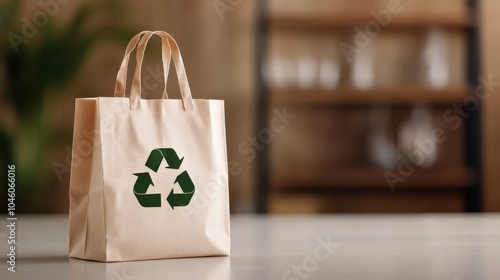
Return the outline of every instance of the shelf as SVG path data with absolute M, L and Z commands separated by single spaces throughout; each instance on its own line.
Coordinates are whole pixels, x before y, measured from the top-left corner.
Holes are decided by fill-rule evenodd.
M 283 205 L 294 211 L 304 205 L 303 197 L 312 196 L 311 208 L 327 212 L 385 211 L 387 204 L 393 204 L 393 210 L 424 211 L 482 211 L 481 201 L 480 158 L 476 156 L 480 143 L 480 119 L 477 113 L 464 120 L 464 129 L 452 137 L 446 147 L 446 153 L 440 154 L 440 165 L 430 169 L 419 169 L 395 187 L 406 191 L 392 193 L 384 175 L 385 170 L 367 167 L 316 169 L 312 163 L 301 167 L 278 169 L 272 165 L 273 150 L 267 149 L 258 155 L 257 212 L 264 213 L 276 206 L 276 198 L 284 200 Z M 464 50 L 457 59 L 466 61 L 467 67 L 461 70 L 463 77 L 479 77 L 480 49 L 473 47 L 478 45 L 479 20 L 477 0 L 467 4 L 457 3 L 440 10 L 419 5 L 410 5 L 400 13 L 391 15 L 390 22 L 383 24 L 378 20 L 387 19 L 372 15 L 371 11 L 380 11 L 386 7 L 372 3 L 366 3 L 370 6 L 353 4 L 349 7 L 334 6 L 312 7 L 270 5 L 265 1 L 259 1 L 257 29 L 257 72 L 265 67 L 272 47 L 287 48 L 287 44 L 302 43 L 296 48 L 309 48 L 314 40 L 323 40 L 319 43 L 338 44 L 345 41 L 351 44 L 360 43 L 363 35 L 373 39 L 388 32 L 386 54 L 391 56 L 390 43 L 400 39 L 409 44 L 419 44 L 425 40 L 428 30 L 434 26 L 441 28 L 452 38 L 461 38 L 458 43 Z M 477 82 L 472 80 L 440 89 L 433 89 L 416 80 L 406 85 L 387 84 L 364 90 L 355 87 L 343 79 L 339 86 L 331 90 L 322 89 L 318 82 L 312 89 L 302 90 L 295 84 L 291 87 L 279 88 L 267 83 L 265 75 L 257 75 L 258 109 L 257 123 L 261 129 L 267 127 L 269 122 L 268 110 L 285 105 L 305 107 L 307 113 L 311 110 L 339 110 L 347 114 L 356 113 L 362 106 L 385 105 L 397 106 L 398 116 L 404 116 L 413 104 L 423 103 L 433 107 L 433 115 L 457 104 L 464 104 L 474 92 Z M 331 132 L 345 133 L 345 141 L 366 136 L 353 131 L 345 131 L 336 125 Z M 470 166 L 449 167 L 457 162 L 447 156 L 452 153 L 460 153 L 460 159 L 467 158 Z M 364 149 L 358 145 L 345 145 L 349 150 Z M 314 145 L 314 136 L 310 136 L 304 145 Z M 420 53 L 416 52 L 409 61 L 417 59 Z M 329 147 L 317 147 L 315 152 L 319 152 Z M 311 162 L 323 162 L 321 158 L 315 160 L 311 158 Z M 336 155 L 338 148 L 328 152 Z M 390 134 L 399 133 L 393 128 Z M 396 196 L 400 198 L 394 207 Z M 405 81 L 410 76 L 401 76 Z M 312 113 L 311 118 L 320 117 Z M 301 133 L 309 133 L 308 128 Z
M 385 170 L 373 168 L 340 168 L 328 170 L 270 170 L 270 185 L 273 190 L 304 190 L 314 188 L 319 189 L 358 188 L 386 189 L 391 190 L 384 175 Z M 406 177 L 403 181 L 396 184 L 395 188 L 425 188 L 429 189 L 436 188 L 464 188 L 470 185 L 473 178 L 473 171 L 464 167 L 455 167 L 453 168 L 445 168 L 425 169 L 415 170 L 414 173 Z M 391 173 L 398 174 L 396 170 Z
M 328 29 L 351 28 L 355 26 L 363 26 L 372 21 L 377 22 L 373 15 L 366 13 L 356 13 L 352 14 L 346 13 L 342 14 L 338 13 L 315 14 L 307 15 L 276 14 L 268 16 L 268 23 L 271 28 L 290 29 Z M 436 25 L 448 28 L 458 28 L 471 26 L 473 22 L 471 14 L 467 9 L 462 12 L 453 14 L 440 14 L 434 13 L 421 14 L 393 15 L 389 24 L 381 29 L 421 27 Z
M 463 103 L 466 97 L 470 94 L 471 90 L 469 86 L 452 86 L 442 89 L 434 89 L 421 86 L 401 86 L 382 88 L 384 87 L 362 90 L 349 86 L 342 86 L 330 91 L 321 89 L 311 90 L 285 89 L 270 89 L 269 94 L 269 100 L 271 104 L 350 104 L 354 105 L 361 104 L 374 104 L 379 103 L 402 104 L 426 103 L 435 104 L 444 104 Z

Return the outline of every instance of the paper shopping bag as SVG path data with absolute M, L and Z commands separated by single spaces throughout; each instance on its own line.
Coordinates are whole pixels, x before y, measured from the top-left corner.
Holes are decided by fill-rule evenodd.
M 70 188 L 69 233 L 69 256 L 106 262 L 168 258 L 228 255 L 230 250 L 228 181 L 224 110 L 223 100 L 193 100 L 178 45 L 168 33 L 144 31 L 135 36 L 128 45 L 117 78 L 114 97 L 80 98 L 76 100 Z M 162 37 L 162 52 L 165 81 L 165 88 L 162 99 L 152 100 L 141 99 L 141 67 L 147 43 L 153 34 Z M 174 62 L 179 83 L 182 99 L 169 99 L 166 90 L 166 83 L 171 57 Z M 137 45 L 137 62 L 129 98 L 125 97 L 127 72 L 129 57 Z

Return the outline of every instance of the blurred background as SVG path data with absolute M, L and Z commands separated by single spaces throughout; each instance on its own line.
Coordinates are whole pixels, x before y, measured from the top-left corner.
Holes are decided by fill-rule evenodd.
M 496 122 L 500 117 L 500 98 L 497 93 L 500 83 L 500 41 L 495 28 L 500 23 L 495 14 L 500 8 L 500 2 L 493 0 L 274 0 L 270 1 L 230 0 L 195 1 L 191 0 L 84 0 L 80 1 L 58 0 L 0 0 L 0 124 L 1 166 L 16 164 L 18 213 L 67 213 L 74 107 L 74 98 L 112 96 L 117 73 L 127 42 L 141 30 L 165 30 L 176 39 L 182 51 L 194 98 L 225 99 L 231 207 L 231 212 L 286 213 L 350 213 L 465 212 L 500 211 L 500 127 Z M 162 71 L 159 38 L 154 38 L 143 65 L 143 97 L 154 98 L 161 96 Z M 169 92 L 178 99 L 178 84 L 171 77 Z M 2 188 L 1 201 L 6 201 L 6 188 Z M 6 182 L 6 172 L 2 172 L 2 181 Z

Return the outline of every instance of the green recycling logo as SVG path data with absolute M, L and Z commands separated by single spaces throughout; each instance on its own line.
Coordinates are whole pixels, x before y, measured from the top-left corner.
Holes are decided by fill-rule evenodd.
M 141 206 L 146 207 L 161 207 L 161 194 L 147 194 L 148 186 L 155 186 L 148 171 L 142 173 L 134 173 L 133 175 L 138 176 L 134 185 L 134 193 Z M 184 171 L 178 175 L 173 183 L 174 184 L 178 183 L 183 192 L 184 193 L 174 193 L 173 188 L 166 199 L 172 208 L 186 206 L 190 203 L 192 197 L 195 191 L 195 187 L 187 171 Z M 151 151 L 145 165 L 147 167 L 156 173 L 164 159 L 167 164 L 167 169 L 179 170 L 184 158 L 179 159 L 179 158 L 175 150 L 171 148 L 158 148 Z

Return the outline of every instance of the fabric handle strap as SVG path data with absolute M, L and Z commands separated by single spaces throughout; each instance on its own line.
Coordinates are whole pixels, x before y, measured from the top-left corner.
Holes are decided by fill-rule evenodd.
M 137 46 L 141 37 L 151 33 L 151 31 L 142 31 L 131 39 L 127 46 L 124 57 L 119 70 L 117 76 L 115 87 L 114 97 L 125 97 L 126 86 L 128 65 L 129 63 L 130 55 Z M 163 100 L 168 98 L 167 89 L 167 79 L 169 71 L 169 67 L 171 58 L 171 52 L 169 44 L 162 44 L 162 56 L 163 66 L 164 86 L 164 90 L 162 96 Z
M 185 111 L 190 111 L 194 110 L 194 105 L 182 57 L 178 45 L 171 35 L 163 31 L 154 31 L 156 32 L 145 33 L 143 37 L 140 40 L 137 48 L 137 52 L 136 56 L 137 64 L 130 94 L 130 107 L 134 110 L 140 110 L 141 86 L 141 70 L 146 46 L 149 40 L 154 35 L 159 35 L 162 39 L 162 51 L 163 63 L 170 63 L 170 53 L 171 55 L 175 66 Z M 165 85 L 168 75 L 168 66 L 165 72 Z M 164 58 L 169 57 L 168 61 Z

